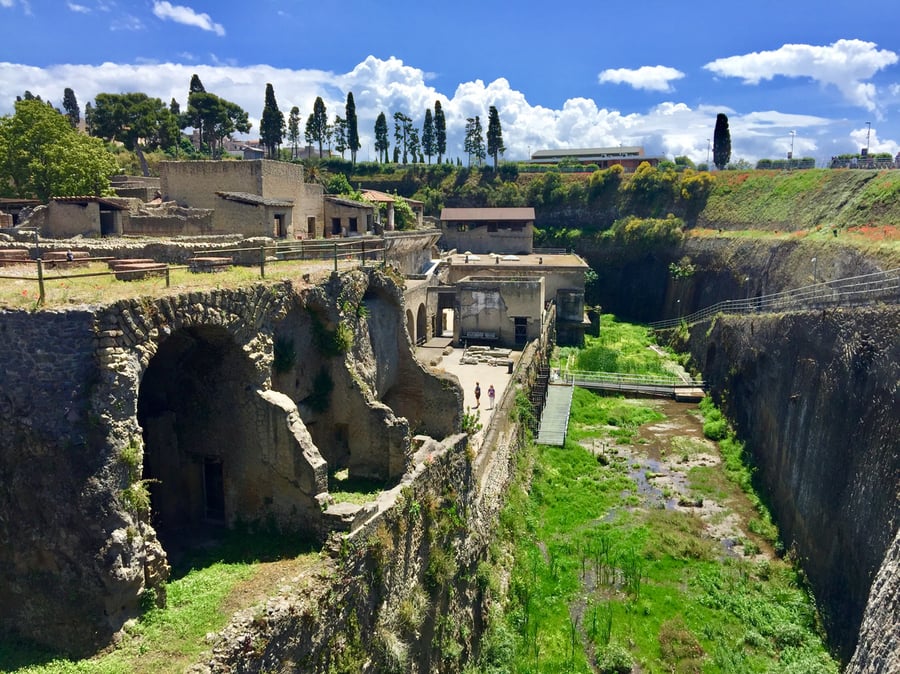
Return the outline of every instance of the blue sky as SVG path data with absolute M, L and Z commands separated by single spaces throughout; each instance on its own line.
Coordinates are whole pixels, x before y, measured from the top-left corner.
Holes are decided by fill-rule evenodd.
M 833 154 L 857 151 L 868 143 L 871 152 L 900 152 L 900 1 L 870 0 L 864 4 L 837 0 L 672 1 L 547 3 L 472 1 L 442 2 L 349 0 L 224 2 L 192 0 L 0 0 L 0 114 L 11 114 L 16 96 L 27 90 L 60 106 L 65 86 L 72 88 L 82 109 L 97 93 L 139 91 L 185 106 L 190 76 L 197 72 L 207 90 L 243 106 L 254 123 L 250 136 L 256 137 L 267 82 L 273 84 L 278 105 L 285 114 L 296 104 L 305 122 L 317 95 L 324 99 L 329 117 L 343 115 L 347 91 L 354 92 L 363 147 L 358 159 L 374 159 L 373 128 L 377 113 L 405 112 L 420 126 L 426 109 L 440 99 L 448 121 L 448 155 L 463 157 L 462 140 L 466 117 L 481 115 L 485 125 L 489 105 L 498 107 L 508 159 L 519 159 L 538 149 L 643 145 L 648 154 L 706 161 L 717 112 L 728 114 L 734 158 L 785 157 L 793 140 L 795 156 L 814 156 L 821 165 Z

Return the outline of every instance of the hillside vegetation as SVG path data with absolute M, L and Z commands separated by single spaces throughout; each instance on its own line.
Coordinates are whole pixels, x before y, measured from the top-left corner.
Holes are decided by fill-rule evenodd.
M 844 170 L 813 169 L 803 171 L 783 172 L 775 171 L 721 172 L 715 174 L 715 182 L 704 207 L 697 219 L 697 225 L 728 229 L 797 230 L 816 228 L 841 229 L 897 224 L 900 220 L 900 171 Z

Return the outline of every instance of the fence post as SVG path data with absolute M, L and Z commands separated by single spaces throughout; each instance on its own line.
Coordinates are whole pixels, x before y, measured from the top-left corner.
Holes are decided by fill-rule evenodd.
M 334 272 L 338 272 L 338 247 L 336 241 L 333 245 L 334 268 Z
M 43 272 L 43 263 L 41 258 L 37 258 L 37 269 L 39 289 L 39 295 L 38 304 L 43 306 L 45 299 L 45 290 Z
M 260 274 L 261 278 L 265 279 L 265 247 L 260 245 L 259 265 L 260 263 Z
M 361 241 L 362 248 L 362 252 L 360 261 L 360 265 L 361 267 L 365 267 L 366 255 L 366 246 L 365 239 Z
M 170 268 L 168 264 L 166 265 L 165 274 L 166 288 L 170 288 Z

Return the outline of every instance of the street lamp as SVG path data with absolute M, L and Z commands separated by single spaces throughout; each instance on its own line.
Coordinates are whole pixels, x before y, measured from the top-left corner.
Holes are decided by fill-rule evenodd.
M 796 133 L 795 129 L 790 131 L 791 139 L 791 148 L 788 154 L 788 170 L 790 171 L 792 168 L 792 162 L 794 143 L 794 138 Z

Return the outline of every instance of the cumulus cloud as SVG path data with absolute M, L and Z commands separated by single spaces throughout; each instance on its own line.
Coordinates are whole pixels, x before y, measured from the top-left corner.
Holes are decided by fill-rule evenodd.
M 67 5 L 70 11 L 78 13 L 86 14 L 91 12 L 91 9 L 89 7 L 71 2 L 68 2 Z
M 740 78 L 747 84 L 755 85 L 778 76 L 791 77 L 807 77 L 824 84 L 836 87 L 848 102 L 874 112 L 878 111 L 876 86 L 867 81 L 881 70 L 898 62 L 898 56 L 895 52 L 878 48 L 875 43 L 858 40 L 841 39 L 828 46 L 819 46 L 800 44 L 787 44 L 776 50 L 764 51 L 718 59 L 707 64 L 703 67 L 719 76 Z
M 842 126 L 843 121 L 808 115 L 790 115 L 773 110 L 736 112 L 724 105 L 692 105 L 682 101 L 667 101 L 637 112 L 603 108 L 590 98 L 570 98 L 557 109 L 533 104 L 503 77 L 489 82 L 474 80 L 458 84 L 453 92 L 436 90 L 426 72 L 393 57 L 385 59 L 369 56 L 348 72 L 337 73 L 325 70 L 276 68 L 268 65 L 240 66 L 181 63 L 31 66 L 0 62 L 0 79 L 6 91 L 29 91 L 61 106 L 62 82 L 72 87 L 82 105 L 102 92 L 117 93 L 140 91 L 168 103 L 173 98 L 185 108 L 191 75 L 197 73 L 207 90 L 246 109 L 253 125 L 250 136 L 256 137 L 265 97 L 265 83 L 272 82 L 279 107 L 285 114 L 296 104 L 304 120 L 311 113 L 316 96 L 322 96 L 330 119 L 343 114 L 348 91 L 354 92 L 362 147 L 357 158 L 374 161 L 374 121 L 381 111 L 390 119 L 397 110 L 409 115 L 420 128 L 427 108 L 432 109 L 439 99 L 446 115 L 448 136 L 448 157 L 466 159 L 463 144 L 466 117 L 481 115 L 485 127 L 488 108 L 493 104 L 499 110 L 507 159 L 523 159 L 538 149 L 642 145 L 650 155 L 687 155 L 697 162 L 707 161 L 707 139 L 711 139 L 717 112 L 728 113 L 734 158 L 783 157 L 790 144 L 790 130 L 796 130 L 795 153 L 821 157 L 850 151 L 859 145 Z M 0 115 L 12 113 L 12 100 L 0 98 Z M 878 148 L 893 147 L 891 140 L 878 140 Z
M 599 83 L 627 84 L 636 89 L 642 89 L 650 91 L 667 92 L 673 91 L 672 82 L 685 77 L 684 73 L 672 67 L 658 65 L 656 66 L 645 66 L 635 69 L 620 68 L 616 69 L 608 69 L 601 72 L 598 77 Z
M 221 37 L 225 35 L 225 28 L 220 24 L 214 22 L 208 14 L 204 13 L 199 13 L 190 7 L 178 5 L 173 5 L 165 0 L 153 2 L 153 11 L 154 15 L 163 20 L 170 20 L 182 24 L 199 28 L 203 30 L 213 32 Z

